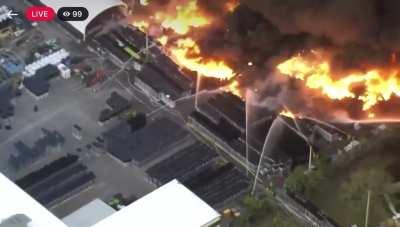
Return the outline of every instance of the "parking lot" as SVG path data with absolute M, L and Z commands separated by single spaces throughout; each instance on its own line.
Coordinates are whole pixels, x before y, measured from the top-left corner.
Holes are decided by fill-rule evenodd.
M 162 154 L 154 158 L 140 168 L 133 165 L 125 165 L 118 161 L 104 150 L 104 144 L 97 142 L 99 137 L 122 122 L 118 117 L 101 126 L 97 122 L 100 111 L 106 107 L 106 100 L 112 92 L 116 91 L 132 103 L 131 111 L 148 113 L 147 123 L 151 123 L 161 117 L 167 117 L 184 127 L 183 117 L 176 112 L 169 111 L 152 102 L 142 93 L 129 82 L 129 76 L 126 72 L 122 72 L 113 79 L 100 86 L 86 87 L 79 76 L 73 76 L 70 80 L 65 80 L 59 77 L 51 80 L 49 95 L 43 99 L 37 100 L 24 89 L 21 96 L 11 99 L 5 95 L 0 98 L 0 108 L 7 108 L 11 103 L 14 107 L 14 115 L 1 120 L 0 124 L 10 124 L 11 129 L 0 128 L 0 171 L 13 180 L 17 179 L 69 153 L 80 155 L 81 162 L 89 168 L 96 176 L 96 180 L 90 187 L 70 198 L 50 208 L 56 216 L 63 217 L 96 198 L 107 200 L 117 193 L 122 193 L 125 197 L 133 196 L 140 197 L 154 190 L 155 186 L 146 181 L 144 171 L 151 166 L 172 155 L 184 148 L 196 142 L 189 133 L 166 148 Z M 55 23 L 44 23 L 38 25 L 23 35 L 24 41 L 16 45 L 17 39 L 10 44 L 11 50 L 22 58 L 30 52 L 32 47 L 38 42 L 55 39 L 60 47 L 70 52 L 72 56 L 79 56 L 94 62 L 100 62 L 90 66 L 99 67 L 110 77 L 119 69 L 111 64 L 104 64 L 105 57 L 89 51 L 84 45 L 79 43 L 59 25 Z M 9 161 L 10 153 L 22 148 L 16 147 L 16 143 L 30 149 L 39 141 L 44 144 L 45 150 L 44 154 L 28 164 L 18 168 L 13 167 Z M 5 4 L 18 9 L 26 7 L 19 1 L 6 0 Z M 191 109 L 193 100 L 183 100 L 177 108 Z M 80 140 L 73 136 L 74 125 L 78 125 L 82 130 Z M 1 84 L 0 89 L 0 94 L 7 94 L 8 84 Z M 55 135 L 60 136 L 61 140 L 57 142 L 46 139 Z

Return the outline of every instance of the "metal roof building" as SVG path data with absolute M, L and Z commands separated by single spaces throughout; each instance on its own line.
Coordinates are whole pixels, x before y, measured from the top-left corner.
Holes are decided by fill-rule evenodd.
M 82 34 L 83 38 L 86 36 L 88 26 L 100 15 L 112 9 L 119 8 L 124 8 L 127 6 L 120 0 L 95 0 L 97 1 L 89 0 L 61 0 L 63 1 L 57 0 L 29 0 L 34 3 L 39 3 L 53 8 L 55 12 L 62 7 L 83 7 L 87 9 L 89 13 L 89 15 L 87 19 L 83 21 L 68 21 L 68 25 L 69 24 L 76 30 Z
M 143 227 L 158 227 L 162 226 L 185 227 L 207 227 L 216 226 L 220 220 L 220 214 L 177 180 L 172 181 L 159 188 L 117 212 L 115 212 L 105 204 L 98 200 L 92 202 L 63 219 L 64 223 L 5 176 L 0 173 L 0 200 L 4 206 L 0 206 L 0 226 L 8 227 L 10 223 L 17 223 L 17 226 L 36 227 L 109 227 L 113 226 L 124 227 L 136 226 Z
M 3 205 L 0 206 L 0 223 L 6 222 L 7 219 L 15 215 L 21 214 L 27 217 L 29 222 L 28 227 L 67 227 L 64 223 L 52 214 L 45 208 L 37 202 L 30 196 L 15 184 L 2 174 L 0 172 L 0 199 Z
M 100 199 L 96 199 L 91 202 L 72 213 L 62 219 L 62 221 L 70 227 L 90 227 L 100 221 L 115 213 L 116 211 L 108 205 L 101 200 Z
M 116 213 L 101 221 L 92 227 L 108 227 L 112 226 L 125 227 L 133 226 L 144 227 L 158 227 L 162 226 L 175 227 L 205 227 L 214 226 L 220 219 L 220 214 L 212 208 L 182 184 L 176 180 L 170 182 L 159 188 Z

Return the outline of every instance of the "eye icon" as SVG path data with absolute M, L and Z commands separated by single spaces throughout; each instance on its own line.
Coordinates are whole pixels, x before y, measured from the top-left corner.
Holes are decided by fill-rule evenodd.
M 83 7 L 63 7 L 59 9 L 57 13 L 58 18 L 63 21 L 83 21 L 87 19 L 89 15 L 89 13 L 87 9 Z
M 68 11 L 64 11 L 63 14 L 64 17 L 68 17 L 72 14 Z

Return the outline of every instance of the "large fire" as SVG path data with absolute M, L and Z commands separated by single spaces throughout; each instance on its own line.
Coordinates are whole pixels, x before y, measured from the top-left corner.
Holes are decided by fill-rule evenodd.
M 196 1 L 192 1 L 184 5 L 180 5 L 176 6 L 176 15 L 171 15 L 167 13 L 161 12 L 156 12 L 155 17 L 156 21 L 160 21 L 163 28 L 169 28 L 174 30 L 178 34 L 182 35 L 187 34 L 192 27 L 199 27 L 210 24 L 210 20 L 207 18 L 197 14 L 198 10 L 196 3 Z
M 346 98 L 361 101 L 363 110 L 368 112 L 370 118 L 376 117 L 371 109 L 380 102 L 388 101 L 395 96 L 400 97 L 400 68 L 384 69 L 372 68 L 363 72 L 354 72 L 343 75 L 336 75 L 332 72 L 331 65 L 329 60 L 314 52 L 313 58 L 306 57 L 299 54 L 283 62 L 276 67 L 281 74 L 303 81 L 308 88 L 320 91 L 325 96 L 333 100 L 341 100 Z M 357 93 L 353 91 L 355 87 L 359 87 L 362 86 L 363 90 Z
M 400 97 L 400 67 L 391 67 L 387 69 L 377 68 L 372 68 L 362 71 L 353 71 L 339 73 L 332 69 L 332 63 L 330 57 L 322 51 L 312 51 L 307 54 L 302 53 L 285 60 L 275 66 L 281 76 L 286 76 L 304 82 L 305 87 L 329 100 L 353 100 L 362 105 L 362 109 L 367 117 L 372 118 L 379 117 L 374 108 L 380 103 L 387 101 L 394 97 Z M 152 16 L 144 17 L 134 17 L 132 24 L 157 39 L 164 48 L 165 52 L 181 67 L 196 72 L 201 77 L 209 77 L 232 81 L 223 89 L 239 96 L 243 93 L 240 87 L 240 82 L 236 80 L 237 73 L 222 59 L 217 59 L 204 56 L 198 42 L 198 29 L 218 23 L 218 19 L 200 10 L 197 0 L 190 0 L 184 1 L 176 0 L 165 9 L 156 9 L 151 2 L 148 6 Z M 229 0 L 224 6 L 225 13 L 231 13 L 238 5 L 239 0 Z M 282 111 L 282 115 L 294 117 L 293 113 Z M 397 55 L 392 55 L 390 60 L 397 63 Z M 249 66 L 254 65 L 250 61 Z
M 230 79 L 235 76 L 233 70 L 229 67 L 222 61 L 220 61 L 205 59 L 201 56 L 201 52 L 198 46 L 194 40 L 190 38 L 186 38 L 177 40 L 176 45 L 170 48 L 169 51 L 172 55 L 172 57 L 176 60 L 178 64 L 198 73 L 203 76 L 209 77 L 213 77 L 223 79 Z
M 206 58 L 202 56 L 201 51 L 196 42 L 195 38 L 191 36 L 191 30 L 197 28 L 211 24 L 214 18 L 210 16 L 205 15 L 198 9 L 197 0 L 190 0 L 175 6 L 175 10 L 171 13 L 162 11 L 158 12 L 154 12 L 153 16 L 145 20 L 134 20 L 133 25 L 148 33 L 150 27 L 159 27 L 160 29 L 172 31 L 172 35 L 170 31 L 163 34 L 159 34 L 158 40 L 165 48 L 170 57 L 179 65 L 196 72 L 201 76 L 217 78 L 224 80 L 229 80 L 235 76 L 234 72 L 224 61 Z M 236 1 L 228 2 L 225 9 L 228 11 L 233 10 L 236 5 Z

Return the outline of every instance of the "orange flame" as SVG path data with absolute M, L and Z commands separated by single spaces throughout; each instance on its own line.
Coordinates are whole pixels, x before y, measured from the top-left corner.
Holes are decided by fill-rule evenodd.
M 190 0 L 175 6 L 174 12 L 166 12 L 162 11 L 153 13 L 154 16 L 150 17 L 146 20 L 137 20 L 131 24 L 146 32 L 152 25 L 153 25 L 172 30 L 174 34 L 164 34 L 156 38 L 165 48 L 167 53 L 178 65 L 199 73 L 200 76 L 219 78 L 224 80 L 233 78 L 235 76 L 234 72 L 224 61 L 206 58 L 202 56 L 200 48 L 191 33 L 192 29 L 209 25 L 213 22 L 213 18 L 202 14 L 202 12 L 198 9 L 197 0 Z M 230 0 L 226 5 L 226 11 L 233 10 L 237 5 L 237 0 Z M 237 86 L 232 85 L 232 91 L 238 95 Z
M 229 67 L 222 61 L 208 60 L 204 59 L 201 55 L 200 49 L 193 39 L 189 38 L 180 39 L 176 42 L 176 46 L 169 49 L 172 57 L 178 64 L 187 68 L 194 71 L 197 71 L 201 76 L 218 78 L 223 79 L 230 79 L 235 76 L 233 70 Z
M 242 94 L 242 90 L 239 87 L 239 82 L 235 80 L 233 81 L 225 87 L 222 89 L 228 92 L 230 92 L 235 95 L 243 99 L 244 101 L 244 98 Z
M 334 100 L 341 100 L 345 98 L 355 99 L 362 102 L 364 111 L 368 111 L 380 102 L 388 101 L 390 99 L 394 96 L 400 97 L 400 71 L 396 69 L 385 70 L 381 69 L 372 69 L 365 72 L 361 72 L 351 73 L 347 75 L 337 75 L 333 76 L 329 60 L 323 59 L 311 60 L 299 55 L 297 55 L 283 62 L 277 66 L 278 71 L 284 75 L 304 81 L 307 87 L 313 89 L 318 90 L 327 97 Z M 365 88 L 362 94 L 356 94 L 352 91 L 352 87 L 362 84 Z M 375 115 L 369 111 L 369 117 L 373 118 Z
M 144 20 L 135 20 L 131 24 L 145 32 L 148 29 L 150 25 L 158 25 L 166 29 L 172 29 L 176 34 L 183 35 L 187 34 L 192 28 L 201 27 L 207 25 L 211 23 L 211 19 L 201 15 L 198 11 L 197 0 L 192 0 L 180 5 L 175 6 L 175 10 L 172 12 L 163 12 L 165 11 L 154 12 L 152 16 L 149 17 Z

